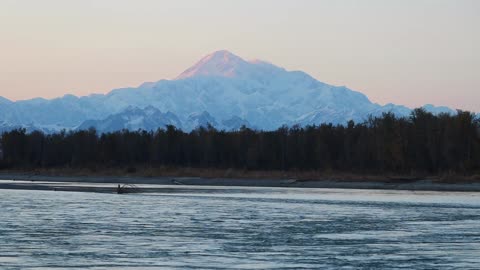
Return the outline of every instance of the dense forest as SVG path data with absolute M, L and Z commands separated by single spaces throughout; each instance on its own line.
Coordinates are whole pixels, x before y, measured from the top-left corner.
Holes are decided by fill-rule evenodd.
M 363 123 L 350 122 L 345 125 L 324 124 L 317 126 L 301 127 L 297 126 L 280 128 L 274 131 L 257 131 L 245 127 L 235 131 L 220 131 L 210 127 L 197 129 L 187 133 L 170 126 L 155 132 L 139 131 L 122 131 L 104 134 L 98 134 L 94 129 L 46 134 L 37 131 L 30 133 L 20 129 L 3 133 L 1 137 L 3 156 L 0 162 L 3 169 L 54 168 L 60 167 L 79 168 L 149 166 L 169 166 L 199 168 L 234 168 L 252 170 L 324 170 L 366 173 L 412 173 L 417 172 L 437 174 L 444 172 L 452 172 L 465 174 L 478 173 L 480 169 L 480 123 L 472 113 L 459 111 L 456 115 L 441 114 L 435 115 L 416 108 L 408 118 L 396 118 L 392 113 L 386 113 L 379 117 L 372 117 Z

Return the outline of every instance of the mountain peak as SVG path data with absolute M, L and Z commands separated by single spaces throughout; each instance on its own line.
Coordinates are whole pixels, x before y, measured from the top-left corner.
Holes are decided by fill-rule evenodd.
M 193 66 L 181 73 L 176 79 L 183 79 L 198 76 L 211 76 L 234 77 L 237 75 L 238 71 L 249 64 L 249 63 L 244 60 L 240 57 L 226 50 L 220 50 L 212 53 L 204 57 Z
M 206 58 L 217 61 L 227 61 L 234 59 L 238 59 L 243 60 L 238 56 L 227 50 L 218 50 L 204 57 L 205 58 Z
M 227 50 L 219 50 L 214 52 L 203 57 L 199 62 L 199 63 L 203 63 L 203 64 L 211 62 L 218 64 L 223 63 L 236 62 L 241 61 L 245 61 L 240 57 Z

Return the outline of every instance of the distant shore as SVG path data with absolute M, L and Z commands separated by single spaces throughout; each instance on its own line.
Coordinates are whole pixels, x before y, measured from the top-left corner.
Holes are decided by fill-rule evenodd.
M 110 193 L 115 192 L 118 185 L 139 185 L 138 192 L 164 192 L 173 185 L 178 187 L 201 186 L 244 187 L 278 187 L 301 188 L 326 188 L 404 190 L 421 191 L 445 191 L 480 192 L 480 182 L 475 178 L 462 179 L 455 183 L 450 179 L 443 179 L 432 177 L 419 178 L 415 177 L 369 176 L 360 176 L 350 175 L 342 177 L 341 175 L 318 178 L 291 177 L 291 174 L 284 177 L 269 177 L 265 174 L 257 174 L 261 177 L 250 176 L 241 178 L 226 176 L 222 177 L 188 176 L 171 175 L 159 176 L 125 175 L 118 176 L 110 175 L 85 175 L 70 173 L 60 171 L 55 173 L 49 172 L 40 173 L 36 172 L 0 172 L 0 189 L 50 190 L 97 192 L 103 192 Z

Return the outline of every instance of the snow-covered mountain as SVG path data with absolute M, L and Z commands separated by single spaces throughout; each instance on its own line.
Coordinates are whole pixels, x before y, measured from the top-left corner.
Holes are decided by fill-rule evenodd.
M 112 131 L 120 129 L 142 129 L 151 130 L 171 124 L 186 130 L 209 124 L 217 128 L 226 129 L 236 129 L 244 125 L 260 129 L 275 129 L 283 125 L 333 123 L 345 123 L 349 120 L 362 121 L 370 115 L 379 115 L 384 112 L 392 112 L 400 116 L 406 116 L 412 111 L 407 107 L 390 104 L 383 106 L 372 102 L 362 93 L 343 87 L 332 86 L 319 81 L 302 71 L 289 71 L 264 61 L 257 60 L 247 61 L 227 51 L 217 51 L 207 56 L 172 80 L 163 80 L 143 84 L 136 88 L 116 89 L 105 95 L 98 94 L 82 97 L 67 95 L 60 98 L 49 100 L 39 98 L 30 100 L 13 102 L 0 97 L 0 124 L 7 126 L 33 126 L 45 129 L 57 130 L 62 128 L 70 129 L 95 127 L 101 131 Z M 452 111 L 448 108 L 426 105 L 427 110 L 435 113 Z
M 431 104 L 427 104 L 422 107 L 423 108 L 427 111 L 432 113 L 436 115 L 439 114 L 444 113 L 451 114 L 455 114 L 456 112 L 457 111 L 453 110 L 452 109 L 445 106 L 435 106 Z
M 163 113 L 154 107 L 149 106 L 143 109 L 133 107 L 129 107 L 122 112 L 121 113 L 113 114 L 102 120 L 88 120 L 82 123 L 77 129 L 85 129 L 94 128 L 98 131 L 103 133 L 116 131 L 125 129 L 130 130 L 144 130 L 149 131 L 156 130 L 159 128 L 164 128 L 168 125 L 172 125 L 182 129 L 182 123 L 176 115 L 170 112 Z

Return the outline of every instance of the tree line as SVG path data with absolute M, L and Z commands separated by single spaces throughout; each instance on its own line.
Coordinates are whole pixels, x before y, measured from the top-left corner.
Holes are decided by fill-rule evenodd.
M 480 169 L 480 123 L 473 113 L 461 111 L 454 115 L 444 114 L 434 115 L 422 109 L 415 109 L 409 117 L 399 118 L 391 113 L 385 113 L 379 117 L 371 117 L 363 123 L 349 122 L 345 125 L 324 124 L 316 126 L 305 126 L 282 127 L 274 131 L 260 131 L 244 127 L 234 131 L 217 130 L 211 127 L 200 127 L 190 132 L 185 132 L 171 126 L 155 131 L 131 131 L 125 130 L 111 133 L 99 134 L 93 129 L 45 134 L 38 131 L 28 133 L 22 128 L 3 133 L 0 140 L 3 157 L 0 161 L 2 168 L 53 168 L 58 167 L 81 168 L 109 168 L 135 166 L 169 166 L 203 168 L 232 168 L 254 170 L 325 170 L 370 173 L 383 173 L 387 172 L 404 173 L 420 172 L 431 173 L 453 172 L 460 173 L 478 173 Z

